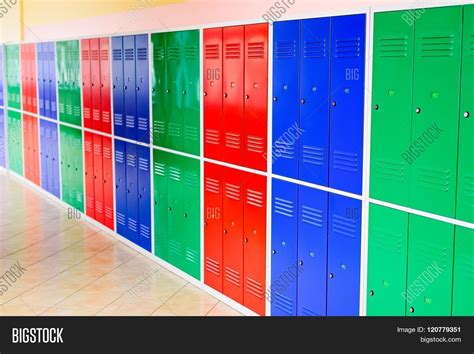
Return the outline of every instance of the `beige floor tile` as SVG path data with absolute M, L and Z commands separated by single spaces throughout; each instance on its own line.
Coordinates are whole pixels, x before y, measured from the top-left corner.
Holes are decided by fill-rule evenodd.
M 151 314 L 151 316 L 165 317 L 176 316 L 176 314 L 165 304 L 161 305 L 156 311 Z
M 220 302 L 216 304 L 216 306 L 211 309 L 207 314 L 207 316 L 243 316 L 241 313 L 235 310 L 229 306 L 222 302 Z
M 0 306 L 0 316 L 38 316 L 42 312 L 48 309 L 46 308 L 42 308 L 38 307 L 34 309 L 29 306 L 19 298 L 16 298 L 5 304 Z
M 204 316 L 217 304 L 218 300 L 200 289 L 190 284 L 188 284 L 167 301 L 166 304 L 177 316 Z
M 93 308 L 82 307 L 74 308 L 68 308 L 68 309 L 56 307 L 53 307 L 41 313 L 41 316 L 94 316 L 97 312 L 97 310 Z
M 138 296 L 133 292 L 127 292 L 117 300 L 106 307 L 96 314 L 99 316 L 149 316 L 161 306 L 163 305 L 163 302 L 158 299 L 148 299 L 142 298 Z

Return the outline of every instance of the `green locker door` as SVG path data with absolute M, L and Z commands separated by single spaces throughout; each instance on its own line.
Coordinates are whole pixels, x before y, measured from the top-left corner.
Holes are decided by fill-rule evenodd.
M 182 185 L 183 197 L 183 213 L 181 218 L 185 248 L 184 271 L 198 280 L 200 279 L 200 194 L 200 161 L 195 159 L 185 157 L 181 157 L 181 163 L 183 174 L 183 181 Z
M 84 213 L 84 195 L 83 172 L 83 158 L 82 135 L 82 131 L 78 129 L 70 128 L 71 132 L 71 152 L 72 150 L 71 159 L 71 166 L 70 170 L 71 176 L 71 185 L 73 190 L 72 201 L 74 207 Z
M 61 194 L 64 202 L 70 205 L 71 203 L 69 181 L 70 180 L 69 173 L 69 156 L 70 140 L 66 130 L 67 127 L 60 125 L 60 153 L 61 159 L 60 163 L 61 169 L 61 186 L 62 190 Z
M 167 159 L 169 163 L 168 197 L 169 209 L 168 215 L 169 235 L 169 257 L 171 264 L 184 271 L 185 267 L 185 240 L 183 220 L 184 211 L 183 202 L 183 197 L 184 193 L 183 186 L 183 169 L 182 158 L 181 156 L 167 153 Z
M 406 206 L 408 204 L 410 161 L 405 153 L 410 144 L 411 134 L 412 93 L 413 77 L 414 27 L 403 20 L 403 11 L 374 14 L 374 24 L 373 77 L 371 145 L 371 161 L 370 194 L 372 198 Z
M 66 123 L 73 123 L 73 115 L 72 86 L 72 65 L 71 54 L 72 50 L 71 45 L 71 41 L 67 41 L 65 45 L 66 49 L 65 66 L 65 76 L 66 108 Z
M 153 150 L 153 159 L 154 167 L 153 171 L 154 181 L 154 222 L 155 244 L 155 255 L 164 260 L 169 261 L 169 223 L 168 218 L 169 214 L 168 189 L 169 167 L 167 156 L 164 152 L 157 150 Z
M 190 154 L 199 155 L 200 151 L 200 94 L 199 90 L 200 86 L 199 34 L 199 30 L 182 31 L 182 42 L 183 76 L 183 151 Z
M 474 39 L 474 5 L 464 6 L 463 44 L 461 88 L 461 98 L 459 135 L 458 166 L 457 203 L 456 216 L 458 219 L 474 223 L 474 113 L 473 108 L 474 86 L 474 49 L 473 45 Z
M 456 227 L 455 249 L 454 254 L 453 291 L 453 297 L 452 316 L 474 316 L 474 234 L 474 230 L 461 227 Z
M 67 94 L 66 81 L 67 77 L 66 68 L 66 42 L 62 41 L 56 43 L 56 53 L 57 57 L 56 64 L 57 77 L 58 91 L 58 102 L 59 116 L 60 120 L 66 122 L 69 120 L 66 114 L 66 102 Z
M 6 45 L 5 48 L 6 85 L 7 93 L 7 103 L 8 107 L 17 109 L 21 109 L 21 92 L 20 55 L 20 50 L 18 45 Z
M 414 87 L 413 96 L 412 135 L 412 150 L 420 155 L 412 162 L 410 190 L 410 207 L 449 217 L 455 217 L 455 204 L 456 190 L 459 95 L 461 58 L 462 12 L 462 6 L 435 8 L 428 9 L 416 20 L 415 29 Z
M 71 124 L 81 126 L 81 94 L 81 90 L 80 86 L 82 81 L 81 77 L 80 68 L 80 59 L 79 40 L 74 40 L 69 42 L 70 48 L 70 79 L 70 95 L 72 110 Z
M 400 211 L 373 204 L 370 204 L 369 215 L 368 281 L 367 288 L 367 316 L 405 316 L 405 299 L 403 295 L 406 289 L 407 283 L 407 262 L 408 240 L 408 214 Z
M 183 141 L 183 114 L 182 107 L 183 85 L 182 81 L 183 73 L 183 63 L 181 49 L 182 45 L 181 32 L 170 32 L 166 34 L 166 71 L 167 83 L 165 108 L 168 119 L 168 125 L 167 129 L 168 137 L 168 148 L 180 151 L 182 151 Z
M 21 114 L 14 111 L 8 110 L 7 114 L 8 138 L 8 157 L 9 169 L 15 172 L 20 175 L 23 175 L 24 172 L 23 167 L 23 134 Z
M 454 231 L 454 225 L 410 214 L 409 219 L 408 273 L 407 293 L 407 316 L 451 316 L 452 283 L 453 275 Z
M 156 146 L 168 147 L 167 131 L 169 122 L 168 121 L 166 111 L 167 85 L 166 62 L 165 58 L 166 48 L 166 33 L 156 33 L 151 35 L 152 48 L 153 52 L 152 97 L 153 132 L 153 144 Z

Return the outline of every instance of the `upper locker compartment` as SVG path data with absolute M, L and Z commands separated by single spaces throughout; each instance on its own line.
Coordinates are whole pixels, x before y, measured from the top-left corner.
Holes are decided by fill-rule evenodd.
M 137 112 L 136 77 L 136 67 L 135 59 L 136 57 L 135 36 L 123 36 L 123 63 L 124 87 L 123 85 L 124 93 L 124 137 L 133 140 L 137 140 L 137 121 L 136 116 Z
M 150 112 L 149 101 L 149 78 L 148 55 L 148 34 L 138 35 L 135 37 L 136 55 L 136 104 L 137 140 L 141 142 L 148 143 L 150 142 L 149 129 Z
M 92 115 L 93 129 L 100 131 L 102 130 L 101 113 L 101 101 L 100 78 L 100 56 L 99 39 L 95 38 L 90 40 L 90 84 Z
M 300 21 L 286 21 L 274 23 L 273 31 L 274 35 L 273 54 L 273 125 L 272 129 L 273 141 L 272 161 L 273 165 L 273 172 L 280 175 L 292 178 L 298 178 L 298 157 L 299 159 L 298 142 L 290 132 L 298 132 L 299 124 L 299 66 L 300 44 Z
M 267 147 L 268 97 L 268 24 L 245 25 L 245 55 L 244 114 L 245 150 L 244 156 L 245 166 L 249 168 L 266 171 L 267 167 L 267 161 L 266 157 Z
M 222 28 L 213 28 L 211 29 L 205 29 L 203 33 L 204 49 L 203 73 L 204 79 L 204 96 L 203 100 L 204 118 L 204 156 L 216 160 L 222 160 L 223 130 L 222 124 L 223 92 L 222 82 L 223 72 L 223 32 Z
M 410 184 L 410 207 L 449 217 L 455 217 L 457 161 L 457 147 L 458 135 L 461 62 L 462 14 L 462 6 L 434 8 L 428 9 L 415 21 L 414 81 L 412 116 L 411 155 L 412 161 Z
M 81 49 L 82 71 L 82 97 L 83 109 L 84 127 L 86 128 L 93 129 L 92 110 L 92 103 L 91 76 L 91 62 L 90 58 L 91 54 L 90 45 L 90 39 L 82 39 L 81 42 Z
M 113 37 L 111 41 L 112 47 L 112 78 L 113 100 L 114 124 L 114 134 L 121 137 L 125 137 L 124 98 L 124 80 L 123 41 L 123 37 Z
M 111 133 L 111 108 L 110 85 L 111 81 L 110 72 L 110 63 L 109 58 L 110 46 L 109 37 L 104 37 L 100 39 L 100 83 L 101 111 L 101 115 L 102 131 L 109 134 Z
M 331 73 L 330 112 L 330 154 L 329 187 L 361 195 L 362 189 L 364 110 L 365 50 L 366 14 L 334 17 L 331 20 Z
M 153 56 L 152 77 L 152 88 L 151 92 L 152 104 L 153 132 L 152 142 L 156 146 L 168 147 L 167 132 L 168 126 L 166 117 L 165 96 L 167 86 L 166 75 L 166 38 L 164 33 L 153 33 L 151 36 L 151 43 L 152 47 L 151 51 Z
M 404 21 L 403 12 L 375 13 L 374 32 L 372 99 L 371 157 L 370 196 L 373 198 L 406 206 L 408 202 L 410 161 L 404 158 L 407 149 L 410 145 L 411 133 L 411 122 L 413 71 L 414 26 Z

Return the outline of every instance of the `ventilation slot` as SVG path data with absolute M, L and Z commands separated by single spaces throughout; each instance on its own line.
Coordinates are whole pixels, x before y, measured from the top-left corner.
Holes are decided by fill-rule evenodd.
M 355 220 L 349 220 L 345 218 L 338 215 L 333 215 L 332 221 L 333 225 L 333 231 L 338 234 L 352 238 L 356 238 L 357 227 L 356 222 Z
M 325 38 L 317 41 L 305 41 L 304 44 L 304 58 L 324 58 L 327 54 L 327 49 L 326 40 Z
M 146 61 L 148 57 L 148 52 L 147 48 L 137 48 L 137 60 L 144 60 Z
M 452 57 L 454 54 L 454 35 L 450 34 L 452 35 L 446 36 L 441 36 L 421 37 L 421 57 Z
M 294 203 L 291 201 L 276 197 L 274 199 L 274 209 L 275 213 L 292 218 L 294 215 Z
M 133 61 L 134 59 L 134 49 L 132 48 L 128 48 L 130 49 L 125 49 L 125 60 L 128 61 Z
M 360 55 L 360 38 L 356 38 L 352 39 L 344 39 L 336 40 L 336 45 L 335 54 L 336 58 L 346 58 L 359 57 Z
M 220 46 L 217 44 L 211 44 L 205 46 L 205 58 L 208 59 L 220 59 Z
M 250 59 L 264 59 L 265 57 L 265 47 L 263 42 L 249 42 L 247 48 L 247 58 Z
M 276 44 L 276 50 L 275 57 L 278 59 L 288 59 L 295 58 L 296 52 L 296 42 L 294 41 L 278 41 Z
M 164 60 L 165 54 L 164 48 L 162 47 L 154 47 L 153 50 L 153 54 L 154 60 L 160 61 Z
M 228 59 L 240 59 L 241 55 L 241 47 L 240 43 L 229 43 L 225 45 L 225 58 Z
M 261 192 L 249 189 L 248 188 L 246 195 L 246 203 L 249 205 L 256 206 L 254 207 L 262 208 L 263 206 L 263 193 Z
M 397 57 L 406 57 L 407 55 L 408 40 L 406 36 L 402 37 L 392 38 L 380 38 L 378 41 L 378 57 L 384 58 Z
M 303 205 L 302 208 L 302 222 L 318 227 L 322 227 L 323 225 L 323 218 L 324 214 L 323 211 Z

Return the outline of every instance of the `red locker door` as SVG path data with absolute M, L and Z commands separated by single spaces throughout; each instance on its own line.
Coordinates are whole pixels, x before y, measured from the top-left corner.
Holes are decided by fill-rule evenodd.
M 31 143 L 31 152 L 33 181 L 36 185 L 40 186 L 40 172 L 39 149 L 38 126 L 38 119 L 35 117 L 30 117 L 31 127 L 30 131 Z
M 91 78 L 90 50 L 90 40 L 88 39 L 81 40 L 82 62 L 82 74 L 83 96 L 83 109 L 84 127 L 88 128 L 93 129 L 92 112 L 92 100 L 91 93 L 92 95 Z
M 204 254 L 205 260 L 204 279 L 205 283 L 218 291 L 222 293 L 222 275 L 223 243 L 222 201 L 223 175 L 222 166 L 205 162 L 204 171 L 205 186 L 204 195 Z
M 93 147 L 94 143 L 93 138 L 93 134 L 84 130 L 84 147 L 85 167 L 85 171 L 86 203 L 86 214 L 91 217 L 95 219 L 95 201 L 94 178 L 94 156 Z
M 267 133 L 268 76 L 268 24 L 245 25 L 245 133 L 245 166 L 251 168 L 266 171 Z
M 266 177 L 249 173 L 245 173 L 244 224 L 244 306 L 263 316 L 265 315 L 265 292 L 266 258 Z
M 95 39 L 89 39 L 90 53 L 91 91 L 91 102 L 92 110 L 93 128 L 100 131 L 102 130 L 101 111 L 101 105 L 100 70 L 99 42 L 98 37 Z
M 106 133 L 111 133 L 111 109 L 110 86 L 110 73 L 109 50 L 110 48 L 108 36 L 100 39 L 100 85 L 101 107 L 101 113 L 102 131 Z
M 30 117 L 24 114 L 23 117 L 23 139 L 24 161 L 24 168 L 25 176 L 28 180 L 32 180 L 31 174 L 32 168 L 31 164 L 30 143 Z
M 28 67 L 29 67 L 28 63 L 28 59 L 29 55 L 28 56 L 29 49 L 27 44 L 20 45 L 21 72 L 21 86 L 22 106 L 24 111 L 29 111 L 29 98 L 28 100 L 29 92 L 28 78 L 29 72 Z
M 223 103 L 222 82 L 222 70 L 223 62 L 222 57 L 223 49 L 222 51 L 223 33 L 222 28 L 205 29 L 203 34 L 204 46 L 204 96 L 203 100 L 204 110 L 204 155 L 206 157 L 218 160 L 222 160 L 222 107 Z
M 112 139 L 108 137 L 102 137 L 103 157 L 103 189 L 104 211 L 104 225 L 114 231 L 114 205 L 113 194 L 114 182 L 113 173 L 112 144 Z
M 238 302 L 243 303 L 243 221 L 244 177 L 244 172 L 235 169 L 227 168 L 223 168 L 223 180 L 224 184 L 223 205 L 223 293 Z
M 102 136 L 94 133 L 93 138 L 93 144 L 94 156 L 93 160 L 94 170 L 94 186 L 95 208 L 95 220 L 103 224 L 104 222 L 104 209 L 103 178 L 103 171 Z
M 30 107 L 32 112 L 36 114 L 37 112 L 37 97 L 36 74 L 36 55 L 35 44 L 30 44 L 29 64 L 30 68 L 29 70 L 30 72 L 30 76 L 29 81 L 31 102 Z
M 224 134 L 223 157 L 223 161 L 239 165 L 244 165 L 244 159 L 243 145 L 244 137 L 244 105 L 243 101 L 244 87 L 244 26 L 237 26 L 233 27 L 228 27 L 223 29 L 223 49 L 224 53 L 223 68 L 223 130 Z

